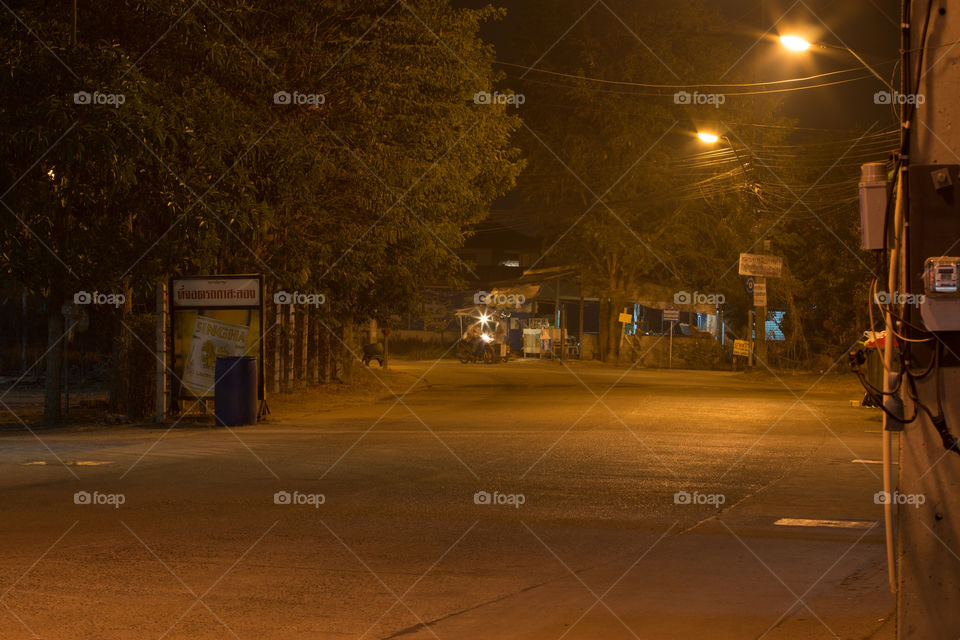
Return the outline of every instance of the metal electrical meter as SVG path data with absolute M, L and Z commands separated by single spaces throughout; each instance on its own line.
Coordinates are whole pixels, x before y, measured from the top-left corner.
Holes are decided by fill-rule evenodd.
M 910 291 L 899 293 L 912 295 L 906 308 L 909 320 L 929 331 L 941 333 L 940 339 L 949 347 L 945 354 L 957 353 L 960 348 L 960 257 L 956 257 L 960 251 L 960 165 L 911 165 L 909 172 L 910 209 L 909 214 L 909 270 Z M 923 351 L 922 345 L 917 345 L 917 351 Z M 960 362 L 950 362 L 954 367 Z
M 920 309 L 923 322 L 929 331 L 960 331 L 960 257 L 927 257 L 924 262 L 923 280 L 924 294 Z
M 930 257 L 925 260 L 924 269 L 924 282 L 925 294 L 929 296 L 956 295 L 960 290 L 958 283 L 960 279 L 960 258 L 954 257 Z

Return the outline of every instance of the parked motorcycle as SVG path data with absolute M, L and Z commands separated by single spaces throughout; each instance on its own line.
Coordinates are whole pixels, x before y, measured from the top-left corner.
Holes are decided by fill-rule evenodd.
M 496 345 L 491 345 L 489 336 L 485 334 L 481 337 L 481 343 L 482 347 L 478 350 L 476 342 L 461 338 L 458 343 L 455 350 L 455 355 L 463 364 L 474 363 L 492 364 L 500 360 L 499 355 L 495 351 Z

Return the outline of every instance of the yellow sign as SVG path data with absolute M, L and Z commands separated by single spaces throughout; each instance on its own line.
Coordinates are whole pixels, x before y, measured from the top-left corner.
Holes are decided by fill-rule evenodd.
M 632 314 L 626 313 L 620 313 L 619 316 L 619 322 L 624 323 L 633 323 L 633 318 Z
M 750 355 L 750 341 L 746 340 L 734 340 L 733 355 L 736 356 L 745 356 L 745 357 Z
M 196 397 L 212 397 L 215 376 L 216 357 L 249 355 L 258 357 L 259 337 L 259 310 L 232 310 L 178 310 L 174 312 L 174 352 L 176 359 L 175 375 L 182 381 L 181 392 Z

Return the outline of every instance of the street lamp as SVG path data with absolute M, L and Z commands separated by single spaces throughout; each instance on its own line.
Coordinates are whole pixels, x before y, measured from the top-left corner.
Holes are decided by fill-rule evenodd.
M 779 37 L 781 44 L 787 49 L 794 52 L 804 52 L 814 46 L 823 49 L 831 49 L 844 51 L 850 54 L 866 69 L 886 86 L 891 93 L 894 93 L 894 89 L 886 79 L 885 79 L 855 51 L 849 47 L 820 42 L 812 43 L 799 36 L 790 34 L 786 34 Z
M 792 35 L 780 35 L 780 41 L 783 46 L 792 51 L 801 52 L 805 51 L 810 48 L 811 43 L 798 36 Z
M 756 185 L 749 183 L 747 171 L 740 155 L 730 138 L 725 134 L 717 134 L 707 131 L 698 131 L 697 136 L 701 141 L 707 144 L 714 144 L 721 140 L 725 142 L 733 152 L 739 164 L 744 175 L 745 180 L 751 192 L 756 193 Z
M 715 134 L 707 132 L 700 131 L 696 134 L 700 140 L 708 144 L 714 144 L 719 140 L 719 136 Z
M 736 147 L 727 134 L 717 134 L 707 131 L 697 131 L 697 137 L 706 144 L 714 144 L 721 140 L 725 142 L 733 152 L 743 172 L 745 184 L 755 199 L 754 212 L 759 222 L 760 191 L 759 186 L 755 183 L 751 182 L 745 166 Z M 759 317 L 763 320 L 756 320 L 758 312 L 750 310 L 748 314 L 748 322 L 751 332 L 755 331 L 758 343 L 757 348 L 757 354 L 761 361 L 766 361 L 766 326 L 767 308 L 764 306 L 759 309 Z M 766 280 L 763 276 L 758 279 L 764 288 L 766 287 Z M 753 366 L 753 356 L 751 351 L 749 362 Z M 751 335 L 749 340 L 754 340 Z

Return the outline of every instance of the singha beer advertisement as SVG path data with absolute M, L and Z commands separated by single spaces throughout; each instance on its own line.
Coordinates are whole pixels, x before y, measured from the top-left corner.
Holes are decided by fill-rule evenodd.
M 212 398 L 214 394 L 216 361 L 218 357 L 251 356 L 258 359 L 260 397 L 262 398 L 263 373 L 262 340 L 262 279 L 259 275 L 199 276 L 172 280 L 170 291 L 172 354 L 177 398 Z

